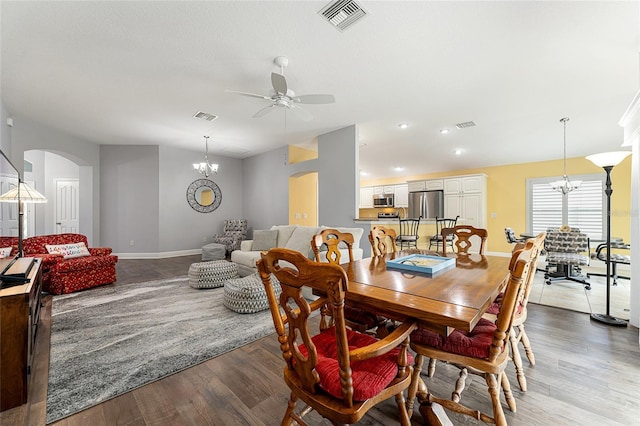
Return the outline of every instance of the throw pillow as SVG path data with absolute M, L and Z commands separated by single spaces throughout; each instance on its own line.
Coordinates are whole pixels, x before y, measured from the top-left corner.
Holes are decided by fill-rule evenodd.
M 311 247 L 311 239 L 317 232 L 319 228 L 307 226 L 298 226 L 294 231 L 284 247 L 292 250 L 297 251 L 309 258 L 313 258 L 313 253 Z
M 269 229 L 274 230 L 278 230 L 278 236 L 277 247 L 285 247 L 286 243 L 290 238 L 293 232 L 297 227 L 297 225 L 274 225 Z
M 90 254 L 84 242 L 71 244 L 53 245 L 46 245 L 47 252 L 50 254 L 61 254 L 66 259 L 79 257 L 90 256 Z
M 0 248 L 0 258 L 6 258 L 10 256 L 12 249 L 12 247 L 2 247 L 4 248 Z
M 277 246 L 278 229 L 274 230 L 253 230 L 253 236 L 252 251 L 257 251 L 268 250 Z

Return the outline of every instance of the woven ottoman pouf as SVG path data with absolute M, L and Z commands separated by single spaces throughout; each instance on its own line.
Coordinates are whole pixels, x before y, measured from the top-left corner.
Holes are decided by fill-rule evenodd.
M 269 309 L 269 304 L 263 284 L 258 273 L 256 273 L 245 277 L 227 280 L 224 285 L 224 290 L 223 303 L 227 308 L 238 313 L 254 313 Z M 276 296 L 278 298 L 281 292 L 280 284 L 272 274 L 271 277 Z
M 236 264 L 225 260 L 219 260 L 215 261 L 212 261 L 196 263 L 191 264 L 188 271 L 189 285 L 194 288 L 202 289 L 222 287 L 227 280 L 238 277 L 238 268 Z
M 202 247 L 202 256 L 201 260 L 203 261 L 224 260 L 226 255 L 226 246 L 222 244 L 215 243 L 211 243 Z

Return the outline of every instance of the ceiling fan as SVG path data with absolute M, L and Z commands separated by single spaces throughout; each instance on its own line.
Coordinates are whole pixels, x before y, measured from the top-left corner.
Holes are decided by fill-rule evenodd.
M 335 99 L 333 95 L 323 94 L 316 94 L 296 96 L 293 90 L 289 89 L 284 74 L 284 69 L 288 64 L 288 58 L 283 56 L 279 56 L 274 59 L 274 63 L 280 67 L 280 73 L 271 72 L 271 81 L 273 89 L 273 94 L 269 95 L 262 95 L 230 90 L 226 90 L 229 92 L 251 97 L 259 98 L 271 101 L 271 104 L 261 109 L 253 115 L 253 118 L 261 117 L 272 111 L 277 107 L 281 107 L 289 109 L 306 121 L 312 120 L 313 115 L 296 104 L 325 104 L 334 103 Z

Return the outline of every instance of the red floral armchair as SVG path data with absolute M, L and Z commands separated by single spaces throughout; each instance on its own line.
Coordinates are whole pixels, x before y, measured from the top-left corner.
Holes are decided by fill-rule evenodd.
M 23 243 L 24 257 L 38 257 L 42 259 L 43 284 L 43 290 L 53 294 L 64 294 L 86 289 L 114 282 L 116 281 L 116 264 L 118 260 L 117 256 L 111 254 L 112 248 L 89 248 L 86 235 L 72 233 L 37 236 L 24 239 Z M 60 254 L 49 254 L 45 245 L 56 245 L 80 243 L 84 243 L 90 255 L 81 257 L 65 258 Z

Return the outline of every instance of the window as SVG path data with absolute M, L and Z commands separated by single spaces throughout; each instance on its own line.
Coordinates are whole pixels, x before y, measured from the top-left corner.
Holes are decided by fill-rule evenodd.
M 552 190 L 550 183 L 560 178 L 557 177 L 527 179 L 527 230 L 532 234 L 537 234 L 551 228 L 557 228 L 564 224 L 578 228 L 592 238 L 601 238 L 605 235 L 606 219 L 606 199 L 603 191 L 605 178 L 604 174 L 591 174 L 569 177 L 573 181 L 582 180 L 580 187 L 565 196 L 560 192 Z

